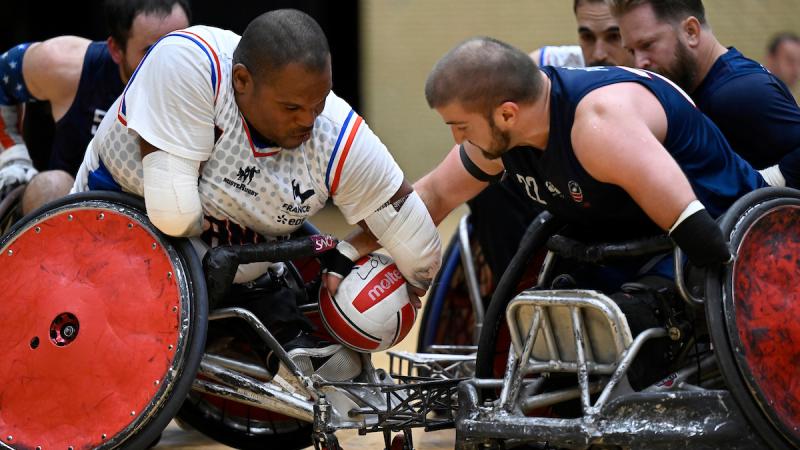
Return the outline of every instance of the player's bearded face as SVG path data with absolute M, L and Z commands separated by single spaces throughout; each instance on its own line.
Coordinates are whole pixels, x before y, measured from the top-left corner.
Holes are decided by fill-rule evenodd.
M 478 146 L 478 147 L 486 158 L 492 160 L 500 158 L 509 148 L 510 144 L 510 136 L 508 132 L 505 132 L 499 129 L 496 125 L 491 114 L 488 117 L 488 122 L 490 130 L 490 144 L 485 148 Z
M 687 46 L 681 41 L 677 39 L 674 57 L 671 63 L 656 71 L 670 79 L 687 92 L 692 92 L 696 84 L 698 73 L 698 63 L 693 57 Z

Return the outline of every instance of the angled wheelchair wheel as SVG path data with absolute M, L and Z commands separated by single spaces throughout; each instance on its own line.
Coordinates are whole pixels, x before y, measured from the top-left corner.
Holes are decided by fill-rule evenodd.
M 475 370 L 477 378 L 502 378 L 511 342 L 505 315 L 507 306 L 517 293 L 524 289 L 534 287 L 529 284 L 521 284 L 527 273 L 538 273 L 544 261 L 546 253 L 544 246 L 548 238 L 560 228 L 561 224 L 549 212 L 545 211 L 537 216 L 528 227 L 517 251 L 494 291 L 486 313 L 478 344 Z M 485 398 L 494 397 L 495 391 L 486 389 L 480 394 Z
M 230 447 L 248 450 L 271 448 L 291 450 L 299 450 L 312 445 L 312 424 L 276 413 L 208 395 L 191 392 L 181 408 L 178 417 L 206 436 Z
M 290 450 L 302 449 L 312 445 L 312 425 L 308 423 L 280 414 L 211 395 L 193 391 L 188 396 L 178 413 L 178 418 L 208 437 L 228 446 L 241 449 L 253 449 L 276 448 Z M 248 338 L 241 335 L 242 323 L 234 319 L 226 319 L 209 322 L 207 351 L 215 353 L 223 352 L 224 356 L 256 365 L 263 365 L 264 361 L 255 350 Z M 287 274 L 285 279 L 289 288 L 295 290 L 303 289 L 305 281 L 319 273 L 318 266 L 315 259 L 303 259 L 299 268 L 294 264 L 287 264 Z M 302 275 L 301 270 L 310 267 L 306 276 Z M 224 348 L 216 344 L 218 342 L 224 343 Z
M 5 234 L 11 227 L 14 223 L 22 217 L 21 199 L 26 185 L 20 185 L 11 189 L 4 193 L 0 193 L 1 197 L 0 198 L 0 235 Z
M 706 288 L 706 312 L 720 370 L 732 394 L 755 431 L 773 448 L 800 448 L 800 362 L 800 325 L 796 319 L 800 313 L 800 190 L 766 188 L 747 194 L 731 207 L 721 222 L 721 226 L 737 256 L 734 263 L 708 274 Z
M 423 353 L 429 352 L 432 345 L 469 346 L 476 344 L 474 338 L 476 319 L 476 312 L 471 300 L 466 278 L 466 272 L 461 258 L 462 252 L 458 229 L 452 236 L 443 256 L 443 265 L 433 282 L 422 315 L 416 350 Z M 476 277 L 480 284 L 480 291 L 489 291 L 492 287 L 491 274 L 477 242 L 470 238 L 471 256 L 474 262 Z M 483 278 L 480 274 L 486 274 Z
M 16 223 L 0 241 L 0 317 L 4 317 L 0 333 L 0 352 L 8 363 L 0 365 L 0 434 L 3 444 L 14 449 L 55 448 L 145 448 L 155 441 L 182 404 L 194 379 L 204 348 L 208 313 L 202 267 L 187 241 L 168 239 L 150 224 L 140 201 L 120 193 L 93 192 L 68 196 L 37 210 Z

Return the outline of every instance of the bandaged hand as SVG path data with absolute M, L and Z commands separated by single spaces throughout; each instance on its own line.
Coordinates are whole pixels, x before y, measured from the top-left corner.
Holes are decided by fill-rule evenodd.
M 25 145 L 16 145 L 6 150 L 0 152 L 0 190 L 19 184 L 23 184 L 29 182 L 38 172 L 34 167 Z

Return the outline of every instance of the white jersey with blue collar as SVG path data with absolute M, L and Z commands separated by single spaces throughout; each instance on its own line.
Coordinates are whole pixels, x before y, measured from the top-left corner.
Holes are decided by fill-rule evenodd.
M 87 190 L 91 173 L 103 166 L 124 191 L 143 196 L 143 178 L 138 136 L 160 149 L 178 156 L 202 162 L 199 188 L 204 213 L 220 220 L 229 220 L 265 236 L 281 236 L 293 232 L 308 218 L 324 207 L 330 197 L 351 224 L 362 220 L 391 198 L 403 182 L 403 174 L 385 146 L 348 104 L 333 93 L 329 93 L 324 110 L 316 120 L 311 138 L 295 149 L 261 147 L 253 138 L 236 104 L 231 80 L 232 56 L 240 37 L 229 31 L 203 26 L 196 26 L 168 34 L 155 44 L 133 75 L 125 91 L 109 111 L 99 129 L 76 180 L 76 190 Z

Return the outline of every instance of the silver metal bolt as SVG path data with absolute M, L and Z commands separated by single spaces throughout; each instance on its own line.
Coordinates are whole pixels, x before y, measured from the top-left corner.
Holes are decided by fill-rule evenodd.
M 668 331 L 669 336 L 671 340 L 676 341 L 680 340 L 681 336 L 681 331 L 679 328 L 675 327 L 670 327 Z
M 173 306 L 172 308 L 172 312 L 176 312 L 178 311 L 178 307 L 177 306 Z
M 40 233 L 41 229 L 39 226 L 36 226 L 34 229 L 34 230 L 36 233 Z
M 128 229 L 132 229 L 133 228 L 133 224 L 132 223 L 128 223 L 127 225 Z
M 161 383 L 160 382 L 159 380 L 155 380 L 154 383 L 155 386 L 157 386 Z
M 37 446 L 36 449 L 37 450 L 42 450 L 42 447 L 41 446 Z
M 105 216 L 104 217 L 104 213 L 99 213 L 97 217 L 98 220 L 103 220 Z
M 68 338 L 72 337 L 74 334 L 75 330 L 73 326 L 69 325 L 65 327 L 63 331 L 63 335 Z
M 155 249 L 157 248 L 157 244 L 156 243 L 152 243 L 152 249 L 156 250 Z
M 13 440 L 13 436 L 9 435 L 7 438 L 8 441 L 12 441 Z
M 130 415 L 133 416 L 135 416 L 135 411 L 131 411 Z
M 173 275 L 172 272 L 168 272 L 167 274 L 167 278 L 170 279 L 171 279 Z
M 169 350 L 171 350 L 175 347 L 174 346 L 170 344 L 168 347 Z
M 9 249 L 8 251 L 8 255 L 11 256 L 13 255 L 13 250 Z
M 70 446 L 69 445 L 68 450 L 74 450 L 73 446 Z
M 69 220 L 67 221 L 72 221 L 73 219 L 73 215 L 71 214 L 69 214 L 67 218 Z
M 106 439 L 107 437 L 107 436 L 105 433 L 101 435 L 101 439 Z

